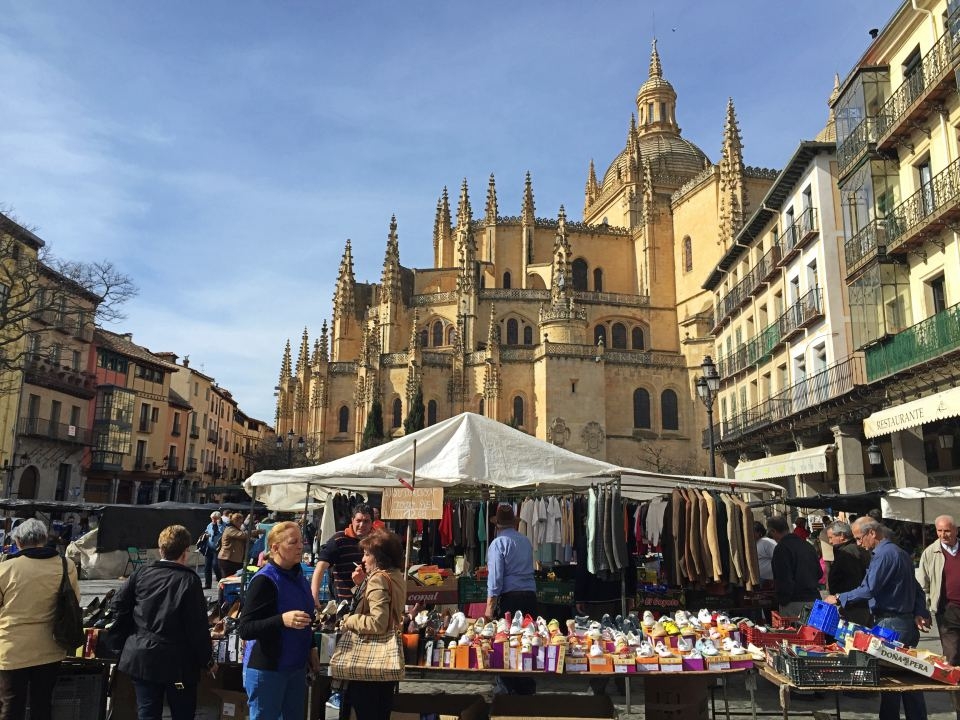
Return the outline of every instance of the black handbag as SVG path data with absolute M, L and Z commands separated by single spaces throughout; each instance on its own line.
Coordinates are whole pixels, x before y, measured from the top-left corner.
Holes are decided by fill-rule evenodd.
M 62 566 L 62 576 L 60 586 L 56 598 L 53 634 L 58 645 L 68 652 L 72 652 L 84 645 L 85 637 L 82 612 L 77 596 L 68 580 L 66 559 L 61 556 Z

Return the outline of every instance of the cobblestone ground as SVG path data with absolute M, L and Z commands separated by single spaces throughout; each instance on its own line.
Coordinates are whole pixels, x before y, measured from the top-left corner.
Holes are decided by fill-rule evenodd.
M 478 694 L 490 701 L 492 688 L 488 679 L 480 682 L 404 682 L 400 690 L 405 693 L 431 693 Z M 823 720 L 836 716 L 836 702 L 833 695 L 792 698 L 790 705 L 790 717 Z M 841 694 L 840 699 L 840 716 L 842 720 L 876 720 L 879 709 L 879 700 L 877 696 L 865 694 Z M 752 716 L 752 709 L 744 678 L 737 676 L 727 682 L 726 695 L 731 718 L 748 718 Z M 631 712 L 627 714 L 625 697 L 611 682 L 608 689 L 621 718 L 644 718 L 643 681 L 638 679 L 631 682 Z M 587 678 L 545 678 L 538 679 L 538 694 L 591 694 Z M 757 717 L 782 717 L 777 688 L 762 678 L 758 678 L 756 695 Z M 960 716 L 954 711 L 950 693 L 927 693 L 927 704 L 930 720 L 960 720 Z M 81 580 L 81 606 L 121 584 L 120 580 Z M 725 718 L 724 687 L 716 687 L 713 695 L 717 718 Z M 934 632 L 924 635 L 921 646 L 935 651 L 939 649 L 938 635 Z M 326 709 L 326 720 L 338 720 L 337 711 Z M 206 591 L 209 597 L 215 596 L 215 591 Z

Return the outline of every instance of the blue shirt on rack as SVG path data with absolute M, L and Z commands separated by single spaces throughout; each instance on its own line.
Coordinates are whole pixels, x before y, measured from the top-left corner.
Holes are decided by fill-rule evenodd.
M 841 605 L 860 600 L 867 600 L 870 610 L 875 614 L 909 614 L 926 618 L 930 617 L 926 605 L 924 593 L 916 579 L 912 559 L 904 550 L 888 539 L 884 539 L 876 546 L 866 574 L 860 586 L 850 591 L 838 594 L 837 598 Z
M 502 528 L 495 539 L 490 544 L 488 552 L 488 597 L 498 597 L 506 592 L 536 591 L 532 546 L 528 538 L 512 528 Z

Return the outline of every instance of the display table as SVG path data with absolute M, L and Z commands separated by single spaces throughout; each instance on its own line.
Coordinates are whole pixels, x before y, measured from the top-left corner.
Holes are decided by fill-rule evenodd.
M 632 712 L 630 689 L 631 681 L 642 679 L 645 686 L 645 717 L 649 720 L 671 717 L 681 717 L 676 712 L 686 710 L 682 715 L 687 720 L 699 720 L 707 717 L 707 692 L 710 684 L 720 678 L 741 675 L 748 677 L 747 685 L 755 718 L 756 713 L 755 682 L 750 682 L 754 669 L 709 670 L 701 671 L 622 673 L 609 672 L 563 673 L 532 672 L 491 669 L 457 669 L 407 665 L 405 681 L 455 682 L 478 681 L 485 677 L 492 681 L 498 675 L 570 680 L 582 682 L 598 678 L 623 678 L 626 682 L 626 713 Z M 729 706 L 725 711 L 729 718 Z
M 766 665 L 758 666 L 762 677 L 778 687 L 783 720 L 789 720 L 790 690 L 796 690 L 834 693 L 837 719 L 840 720 L 840 693 L 872 694 L 879 693 L 903 693 L 913 691 L 951 693 L 954 709 L 960 712 L 960 687 L 927 680 L 919 675 L 903 675 L 881 676 L 879 686 L 854 685 L 850 686 L 798 686 L 789 678 Z

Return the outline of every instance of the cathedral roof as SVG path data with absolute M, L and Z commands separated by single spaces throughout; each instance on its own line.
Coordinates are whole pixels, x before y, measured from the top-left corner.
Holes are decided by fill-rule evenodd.
M 653 178 L 675 178 L 686 179 L 697 174 L 710 162 L 705 153 L 693 143 L 679 136 L 660 134 L 639 137 L 639 143 L 643 159 L 649 162 Z M 601 185 L 601 191 L 617 186 L 617 166 L 625 168 L 628 160 L 628 148 L 624 148 L 607 169 Z

